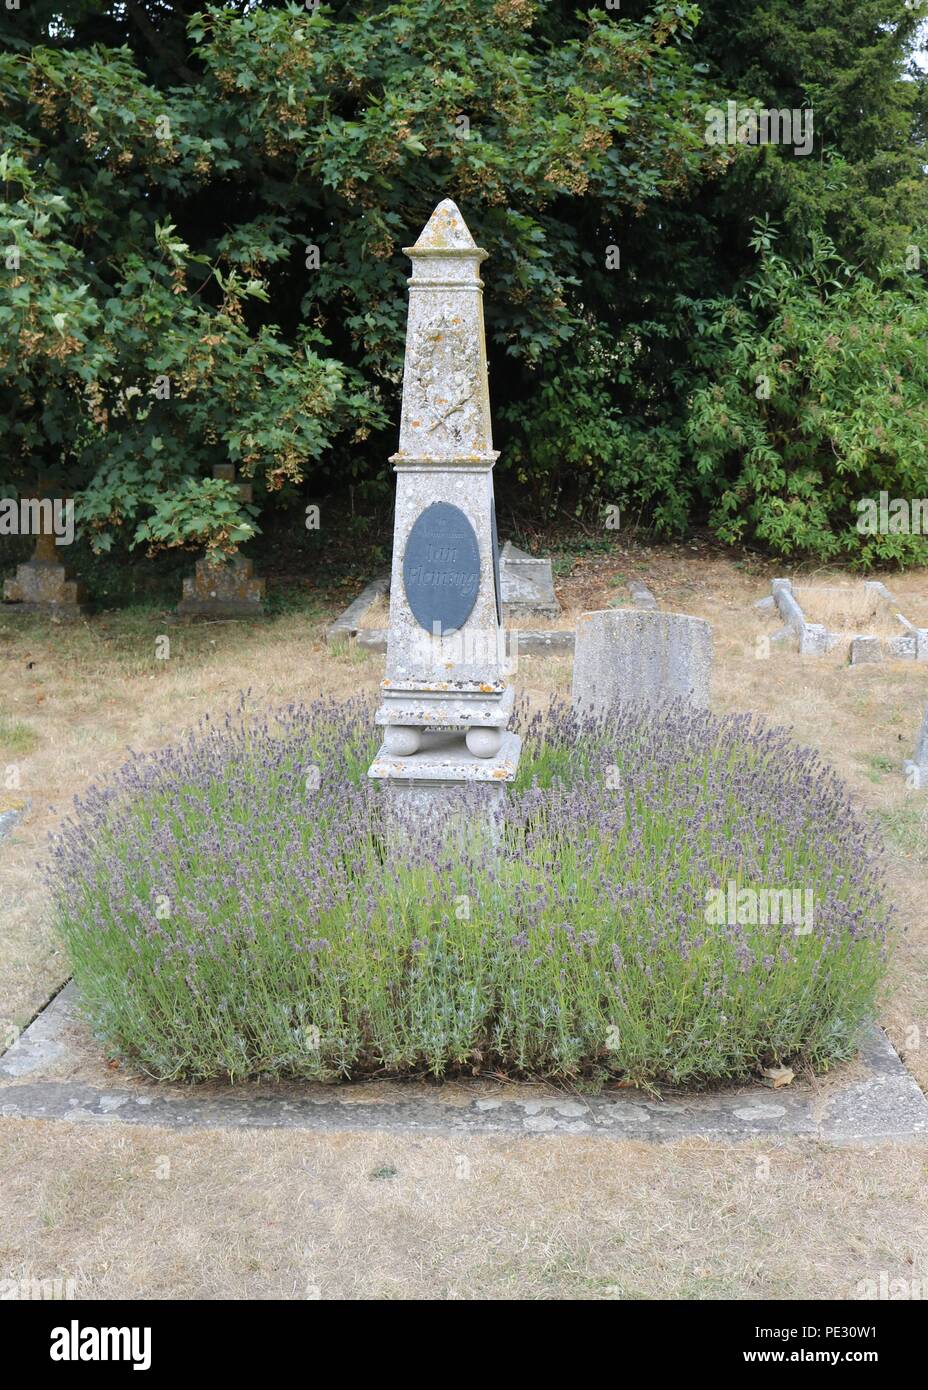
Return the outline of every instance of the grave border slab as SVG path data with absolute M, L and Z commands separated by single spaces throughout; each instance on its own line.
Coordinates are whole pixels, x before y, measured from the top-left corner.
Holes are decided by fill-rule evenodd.
M 869 633 L 847 635 L 829 631 L 824 625 L 808 622 L 793 590 L 792 581 L 787 578 L 776 578 L 771 581 L 771 594 L 755 602 L 754 609 L 766 612 L 775 608 L 786 625 L 769 640 L 776 642 L 796 638 L 800 655 L 822 656 L 844 642 L 848 642 L 848 658 L 851 665 L 882 661 L 884 653 L 891 659 L 928 661 L 928 629 L 919 629 L 905 617 L 897 600 L 881 581 L 863 581 L 864 589 L 874 592 L 882 602 L 892 609 L 902 629 L 897 637 L 884 639 Z
M 95 1085 L 48 1075 L 77 1054 L 74 1025 L 81 1027 L 73 981 L 60 991 L 0 1059 L 0 1117 L 152 1126 L 187 1132 L 203 1129 L 291 1129 L 313 1132 L 382 1132 L 409 1135 L 539 1136 L 561 1134 L 663 1143 L 693 1138 L 732 1143 L 768 1139 L 773 1145 L 796 1137 L 838 1145 L 928 1138 L 928 1102 L 880 1028 L 874 1025 L 864 1032 L 858 1063 L 843 1082 L 835 1076 L 822 1086 L 802 1082 L 775 1090 L 756 1084 L 669 1095 L 659 1100 L 641 1091 L 619 1090 L 588 1097 L 544 1085 L 520 1087 L 518 1098 L 508 1099 L 499 1087 L 474 1081 L 472 1101 L 462 1104 L 458 1085 L 454 1101 L 442 1100 L 442 1086 L 434 1086 L 434 1097 L 411 1096 L 405 1083 L 380 1083 L 376 1093 L 362 1081 L 340 1087 L 316 1085 L 160 1086 L 156 1083 Z

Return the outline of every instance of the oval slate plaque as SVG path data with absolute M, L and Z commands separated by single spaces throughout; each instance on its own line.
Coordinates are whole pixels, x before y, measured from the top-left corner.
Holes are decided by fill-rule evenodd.
M 436 501 L 419 514 L 408 536 L 403 559 L 403 576 L 406 595 L 411 610 L 418 623 L 429 633 L 436 631 L 441 635 L 458 630 L 467 620 L 475 604 L 480 582 L 480 551 L 475 531 L 467 517 L 457 506 Z

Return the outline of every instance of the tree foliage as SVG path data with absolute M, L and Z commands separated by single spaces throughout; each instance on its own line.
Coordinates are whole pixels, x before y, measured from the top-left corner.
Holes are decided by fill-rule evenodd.
M 912 351 L 897 360 L 904 390 L 884 394 L 880 424 L 892 447 L 863 455 L 852 437 L 861 384 L 834 366 L 830 423 L 810 432 L 804 408 L 771 407 L 761 420 L 751 381 L 734 373 L 727 351 L 756 361 L 789 336 L 773 291 L 759 292 L 752 224 L 772 217 L 782 234 L 762 273 L 802 302 L 822 353 L 851 326 L 850 314 L 922 316 L 923 273 L 902 263 L 927 218 L 923 81 L 907 69 L 919 15 L 902 0 L 853 0 L 840 10 L 817 0 L 805 6 L 641 3 L 584 9 L 564 0 L 368 0 L 310 8 L 253 3 L 206 7 L 194 0 L 74 0 L 63 19 L 51 0 L 37 0 L 22 12 L 3 12 L 0 99 L 6 137 L 0 172 L 0 407 L 8 442 L 2 485 L 30 492 L 41 474 L 76 496 L 84 533 L 100 551 L 120 542 L 229 551 L 250 537 L 270 504 L 358 487 L 372 510 L 386 498 L 401 376 L 409 245 L 441 198 L 454 197 L 490 258 L 486 308 L 501 493 L 545 511 L 615 501 L 662 530 L 708 520 L 726 537 L 752 537 L 776 548 L 842 550 L 840 506 L 823 494 L 796 520 L 796 498 L 831 473 L 837 439 L 862 479 L 885 469 L 926 490 L 903 402 L 921 386 Z M 706 143 L 705 108 L 727 102 L 816 108 L 815 153 Z M 820 277 L 823 237 L 855 268 L 853 300 Z M 231 461 L 256 484 L 251 508 L 211 468 Z M 761 467 L 762 434 L 783 484 L 765 488 L 744 471 Z M 723 417 L 740 422 L 750 446 L 715 436 Z M 804 364 L 790 384 L 826 371 L 799 342 Z M 789 525 L 770 514 L 774 496 L 789 498 Z M 712 414 L 712 387 L 722 390 L 726 410 Z

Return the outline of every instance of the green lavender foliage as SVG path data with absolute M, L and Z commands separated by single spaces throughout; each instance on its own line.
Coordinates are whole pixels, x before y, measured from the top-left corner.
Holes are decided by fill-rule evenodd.
M 386 836 L 381 792 L 365 775 L 376 748 L 369 707 L 323 703 L 261 715 L 245 705 L 220 725 L 206 723 L 181 746 L 132 760 L 114 780 L 86 795 L 54 844 L 51 873 L 59 924 L 86 1012 L 101 1043 L 160 1079 L 246 1078 L 262 1075 L 332 1081 L 378 1075 L 481 1073 L 545 1076 L 592 1088 L 611 1078 L 653 1087 L 743 1078 L 765 1065 L 798 1059 L 820 1069 L 852 1054 L 884 973 L 888 921 L 877 855 L 837 776 L 779 732 L 754 721 L 669 706 L 657 715 L 619 706 L 606 720 L 581 723 L 562 704 L 522 721 L 526 747 L 495 850 L 470 804 Z M 765 923 L 708 911 L 712 890 L 794 890 L 812 895 L 812 918 Z

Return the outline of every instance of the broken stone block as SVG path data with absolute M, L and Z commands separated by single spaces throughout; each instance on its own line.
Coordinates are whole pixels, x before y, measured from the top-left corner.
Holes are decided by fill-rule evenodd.
M 801 655 L 824 655 L 828 650 L 828 640 L 829 634 L 824 625 L 805 623 L 800 633 L 799 651 Z
M 857 636 L 850 643 L 850 664 L 861 664 L 871 662 L 878 662 L 882 660 L 882 649 L 880 639 L 875 636 Z
M 917 655 L 917 640 L 916 633 L 908 633 L 889 639 L 887 645 L 888 653 L 892 658 L 901 659 L 915 660 Z
M 630 593 L 635 606 L 641 609 L 656 610 L 658 606 L 656 598 L 647 586 L 641 581 L 633 579 L 627 582 L 626 586 Z

